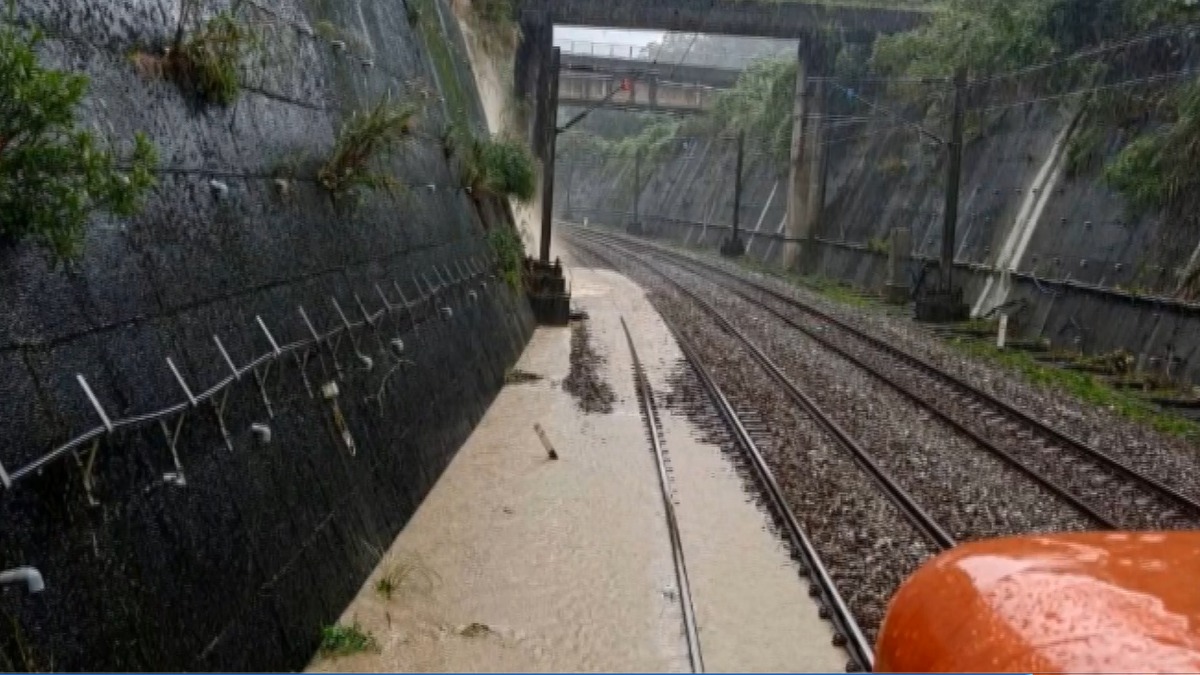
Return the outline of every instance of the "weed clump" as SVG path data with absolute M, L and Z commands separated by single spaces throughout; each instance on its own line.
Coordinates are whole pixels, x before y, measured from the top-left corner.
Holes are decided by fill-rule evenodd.
M 418 105 L 408 102 L 393 102 L 390 97 L 385 97 L 368 110 L 356 112 L 343 127 L 337 139 L 333 153 L 320 170 L 318 176 L 320 183 L 337 197 L 359 189 L 377 190 L 382 189 L 393 190 L 399 187 L 393 177 L 373 170 L 373 164 L 378 157 L 388 155 L 412 133 L 419 110 Z
M 221 105 L 228 105 L 236 99 L 240 89 L 238 77 L 238 66 L 242 58 L 257 42 L 257 36 L 243 24 L 226 12 L 212 18 L 196 33 L 188 39 L 170 56 L 172 73 L 179 83 L 190 87 L 206 100 Z
M 407 586 L 420 591 L 430 591 L 440 580 L 439 575 L 415 560 L 395 560 L 388 563 L 384 572 L 376 582 L 375 589 L 378 594 L 387 600 L 391 600 L 394 593 Z
M 237 19 L 231 11 L 219 13 L 201 25 L 199 29 L 189 35 L 184 29 L 188 17 L 198 11 L 198 3 L 194 1 L 185 4 L 173 45 L 160 57 L 137 52 L 133 57 L 136 68 L 145 75 L 161 77 L 172 81 L 185 93 L 193 94 L 206 102 L 219 105 L 229 105 L 235 101 L 241 88 L 238 69 L 242 61 L 259 43 L 259 34 Z
M 464 185 L 474 194 L 502 197 L 513 197 L 521 201 L 529 201 L 534 197 L 536 190 L 536 176 L 532 156 L 523 144 L 513 140 L 497 139 L 472 139 L 466 143 L 462 172 Z
M 0 101 L 5 113 L 0 118 L 0 236 L 12 240 L 30 239 L 48 248 L 59 260 L 75 257 L 80 251 L 87 219 L 93 211 L 105 211 L 124 216 L 135 214 L 146 191 L 156 183 L 151 170 L 157 162 L 156 149 L 144 134 L 136 134 L 133 151 L 120 161 L 114 152 L 103 147 L 91 133 L 76 128 L 75 111 L 87 90 L 87 77 L 41 67 L 34 51 L 42 36 L 38 33 L 23 34 L 8 22 L 0 18 Z
M 488 235 L 488 240 L 497 261 L 497 266 L 501 277 L 514 291 L 522 288 L 524 276 L 525 254 L 523 243 L 515 229 L 504 225 L 492 228 Z
M 356 622 L 350 626 L 339 625 L 327 626 L 322 629 L 322 636 L 320 651 L 323 656 L 330 657 L 344 656 L 367 651 L 377 651 L 379 647 L 375 637 L 369 632 L 364 632 L 359 624 Z

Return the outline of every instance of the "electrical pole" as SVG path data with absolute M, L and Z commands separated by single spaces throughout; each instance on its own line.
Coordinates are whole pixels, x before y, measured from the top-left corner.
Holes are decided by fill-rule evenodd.
M 635 159 L 635 178 L 633 190 L 633 221 L 631 224 L 630 231 L 636 234 L 642 234 L 642 229 L 640 219 L 640 193 L 642 188 L 641 179 L 642 147 L 639 147 L 636 152 Z
M 732 228 L 732 235 L 722 246 L 722 254 L 731 257 L 735 257 L 744 254 L 745 248 L 739 233 L 741 201 L 743 186 L 743 177 L 745 130 L 739 132 L 737 143 L 737 151 Z
M 966 70 L 961 66 L 956 72 L 954 80 L 954 104 L 951 137 L 948 147 L 948 169 L 941 262 L 943 289 L 949 293 L 953 293 L 953 266 L 956 249 L 956 232 L 963 149 L 965 106 Z
M 540 130 L 545 151 L 543 158 L 543 187 L 542 220 L 540 250 L 540 262 L 549 265 L 556 164 L 555 160 L 557 133 L 558 94 L 559 88 L 560 48 L 554 47 L 551 53 L 549 71 L 543 74 L 549 78 L 548 86 L 549 92 L 548 101 L 544 103 L 547 109 L 545 115 L 545 128 Z
M 572 195 L 573 185 L 576 169 L 576 164 L 577 160 L 573 159 L 570 164 L 569 168 L 566 195 L 565 219 L 574 221 L 572 206 Z
M 963 301 L 963 289 L 954 284 L 954 260 L 956 249 L 956 232 L 963 153 L 966 86 L 966 70 L 960 66 L 954 77 L 954 105 L 951 123 L 951 137 L 944 145 L 948 151 L 947 164 L 948 171 L 944 209 L 944 221 L 941 258 L 939 263 L 940 283 L 934 288 L 923 288 L 918 294 L 916 305 L 916 317 L 919 321 L 948 322 L 964 320 L 969 314 L 969 309 Z
M 743 187 L 742 182 L 742 178 L 744 162 L 744 147 L 745 133 L 743 129 L 739 134 L 737 141 L 737 151 L 735 175 L 735 183 L 734 206 L 732 225 L 733 241 L 739 240 L 739 227 L 741 200 Z

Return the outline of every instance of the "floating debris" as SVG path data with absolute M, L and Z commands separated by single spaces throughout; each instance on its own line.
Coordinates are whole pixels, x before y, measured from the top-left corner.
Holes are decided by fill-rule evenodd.
M 482 637 L 494 632 L 488 625 L 477 622 L 472 623 L 460 626 L 455 629 L 455 633 L 461 636 L 471 638 Z
M 534 428 L 547 452 L 548 458 L 551 460 L 556 460 L 559 458 L 557 453 L 553 447 L 544 431 L 540 425 L 535 423 Z

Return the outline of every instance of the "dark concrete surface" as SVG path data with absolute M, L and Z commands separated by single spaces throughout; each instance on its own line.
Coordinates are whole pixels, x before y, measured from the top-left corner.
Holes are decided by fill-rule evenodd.
M 265 32 L 261 51 L 243 69 L 244 91 L 229 108 L 199 106 L 169 82 L 138 77 L 126 56 L 134 48 L 159 48 L 171 39 L 179 11 L 179 0 L 19 0 L 17 20 L 46 29 L 43 62 L 91 77 L 82 120 L 120 145 L 144 130 L 160 148 L 160 181 L 140 215 L 126 220 L 98 216 L 89 226 L 82 259 L 64 269 L 51 266 L 43 252 L 27 244 L 0 249 L 0 461 L 11 473 L 100 422 L 74 378 L 82 373 L 114 419 L 154 411 L 185 400 L 164 359 L 171 356 L 196 394 L 229 374 L 211 336 L 218 334 L 239 366 L 270 350 L 254 319 L 261 315 L 280 344 L 309 337 L 296 309 L 303 305 L 321 331 L 338 325 L 330 297 L 357 317 L 356 293 L 372 311 L 381 308 L 376 282 L 398 303 L 392 279 L 414 298 L 413 274 L 489 254 L 484 222 L 471 199 L 460 190 L 436 140 L 445 118 L 434 93 L 417 136 L 390 161 L 391 170 L 410 188 L 398 197 L 371 196 L 358 205 L 336 204 L 311 178 L 295 180 L 288 195 L 278 193 L 272 175 L 285 162 L 311 169 L 323 161 L 346 114 L 388 92 L 407 97 L 432 79 L 419 33 L 410 28 L 403 1 L 257 0 L 242 11 Z M 267 386 L 275 417 L 270 417 L 250 374 L 229 388 L 224 417 L 234 450 L 231 454 L 208 404 L 189 411 L 177 447 L 187 487 L 163 482 L 175 464 L 159 423 L 131 425 L 101 438 L 92 473 L 95 507 L 85 496 L 82 463 L 70 454 L 0 494 L 0 568 L 34 564 L 45 575 L 46 591 L 33 596 L 14 586 L 0 589 L 0 668 L 72 670 L 283 670 L 303 667 L 318 643 L 321 626 L 334 621 L 485 410 L 531 332 L 532 320 L 525 301 L 494 280 L 472 300 L 464 288 L 446 292 L 453 319 L 418 312 L 419 330 L 406 319 L 390 321 L 378 337 L 363 332 L 361 345 L 377 362 L 374 371 L 350 370 L 339 382 L 339 405 L 358 447 L 353 457 L 341 442 L 328 402 L 308 395 L 299 366 L 288 357 L 275 364 Z M 414 364 L 393 373 L 383 404 L 372 399 L 387 372 L 383 343 L 399 334 Z M 325 41 L 297 29 L 324 19 L 357 36 L 362 45 L 339 54 Z M 314 388 L 335 379 L 331 353 L 312 354 L 304 370 Z M 249 429 L 256 422 L 272 427 L 271 444 L 259 444 Z M 335 356 L 345 368 L 355 361 L 345 338 Z M 216 178 L 229 186 L 227 198 L 218 200 L 208 184 Z

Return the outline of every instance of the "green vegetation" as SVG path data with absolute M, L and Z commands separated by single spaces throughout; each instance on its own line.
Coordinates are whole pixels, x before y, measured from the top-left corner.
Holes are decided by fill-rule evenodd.
M 1200 5 L 1192 0 L 946 0 L 927 25 L 913 32 L 880 38 L 871 59 L 875 71 L 886 76 L 947 77 L 962 65 L 971 77 L 981 78 L 1056 59 L 1091 45 L 1119 40 L 1152 27 L 1200 19 Z M 1081 102 L 1088 114 L 1071 141 L 1067 158 L 1067 173 L 1075 177 L 1100 165 L 1104 143 L 1120 128 L 1131 141 L 1103 168 L 1105 182 L 1125 195 L 1135 209 L 1158 209 L 1179 204 L 1200 185 L 1194 168 L 1200 156 L 1200 83 L 1194 80 L 1181 85 L 1163 84 L 1145 87 L 1135 95 L 1124 89 L 1100 90 Z M 1085 89 L 1109 81 L 1126 66 L 1135 66 L 1140 57 L 1129 55 L 1124 66 L 1109 59 L 1081 59 L 1060 63 L 1051 69 L 1021 80 L 1020 98 L 1034 98 L 1039 94 Z M 1080 105 L 1080 99 L 1066 99 L 1069 105 Z
M 29 239 L 49 249 L 60 260 L 75 257 L 80 251 L 88 217 L 97 210 L 127 216 L 136 213 L 147 190 L 156 183 L 152 171 L 157 161 L 155 148 L 145 135 L 137 134 L 131 154 L 121 160 L 89 132 L 77 129 L 75 111 L 87 90 L 88 80 L 83 76 L 41 67 L 34 52 L 41 38 L 39 33 L 24 34 L 5 19 L 0 19 L 0 152 L 0 236 L 13 240 Z
M 524 144 L 516 140 L 499 138 L 483 139 L 469 138 L 464 144 L 462 156 L 462 178 L 464 186 L 469 187 L 473 194 L 500 197 L 512 197 L 525 202 L 530 201 L 535 195 L 537 183 L 533 158 Z
M 859 308 L 874 306 L 872 300 L 858 291 L 850 284 L 818 275 L 803 275 L 764 264 L 748 257 L 741 257 L 736 260 L 737 264 L 747 270 L 779 279 L 823 295 L 836 302 Z M 706 256 L 711 256 L 713 251 L 703 247 L 691 249 Z
M 785 161 L 790 153 L 797 70 L 795 59 L 771 59 L 758 60 L 740 75 L 734 88 L 723 92 L 718 96 L 713 109 L 707 117 L 713 131 L 728 133 L 746 132 L 748 138 L 758 140 L 762 149 L 778 161 Z
M 506 27 L 512 24 L 515 13 L 511 0 L 472 0 L 471 4 L 474 15 L 482 21 L 494 26 Z
M 233 12 L 223 12 L 206 21 L 194 34 L 186 35 L 182 23 L 174 46 L 161 60 L 159 71 L 187 92 L 191 92 L 208 102 L 220 105 L 228 105 L 235 101 L 240 91 L 238 67 L 242 61 L 259 43 L 258 34 L 234 16 Z M 194 9 L 199 3 L 192 2 L 187 5 Z
M 1105 408 L 1125 418 L 1148 425 L 1160 432 L 1192 440 L 1200 439 L 1200 424 L 1179 416 L 1161 411 L 1152 404 L 1130 392 L 1114 389 L 1098 376 L 1085 371 L 1065 369 L 1040 363 L 1027 352 L 1014 350 L 999 350 L 989 344 L 971 340 L 955 339 L 950 344 L 967 353 L 1023 375 L 1031 383 L 1065 392 L 1085 402 Z
M 1168 119 L 1163 127 L 1148 131 L 1126 146 L 1107 166 L 1104 173 L 1106 181 L 1124 194 L 1136 209 L 1162 208 L 1175 203 L 1182 195 L 1194 195 L 1200 186 L 1200 172 L 1196 171 L 1200 163 L 1200 81 L 1195 81 L 1165 96 L 1166 110 L 1162 115 Z
M 460 177 L 463 187 L 467 188 L 475 195 L 517 199 L 526 203 L 535 196 L 537 185 L 536 169 L 534 159 L 525 144 L 518 140 L 498 136 L 484 139 L 475 137 L 466 124 L 460 121 L 452 121 L 443 132 L 441 138 L 446 159 L 457 157 L 460 161 Z
M 335 144 L 333 153 L 319 172 L 318 178 L 323 186 L 337 196 L 360 190 L 397 189 L 400 185 L 389 175 L 374 170 L 378 158 L 387 156 L 411 135 L 419 110 L 418 106 L 410 102 L 394 102 L 390 96 L 385 96 L 366 112 L 357 111 L 343 127 Z
M 488 241 L 496 257 L 500 275 L 509 286 L 515 290 L 520 290 L 523 285 L 525 258 L 524 246 L 516 230 L 504 224 L 498 224 L 491 229 L 488 234 Z
M 1200 424 L 1187 418 L 1164 411 L 1132 392 L 1112 387 L 1102 377 L 1086 371 L 1066 369 L 1038 362 L 1026 351 L 996 349 L 991 343 L 967 338 L 954 338 L 949 341 L 950 345 L 968 354 L 1020 374 L 1031 383 L 1065 392 L 1087 403 L 1105 408 L 1133 421 L 1146 424 L 1160 432 L 1195 441 L 1200 441 Z M 874 302 L 860 294 L 846 284 L 824 278 L 783 272 L 743 258 L 739 263 L 746 269 L 776 277 L 819 293 L 833 301 L 857 308 L 876 307 Z M 1128 357 L 1119 353 L 1081 360 L 1081 364 L 1105 368 L 1107 372 L 1118 374 L 1129 370 Z M 965 325 L 969 328 L 994 332 L 996 323 L 975 321 Z M 711 255 L 711 251 L 704 250 L 705 255 Z
M 1010 70 L 1048 58 L 1055 52 L 1055 46 L 1048 34 L 1050 18 L 1046 0 L 946 0 L 944 11 L 936 12 L 928 23 L 916 31 L 884 37 L 878 39 L 872 61 L 873 68 L 880 74 L 928 78 L 946 78 L 960 66 L 966 67 L 970 75 L 982 75 Z
M 440 581 L 440 577 L 434 572 L 415 560 L 395 560 L 388 563 L 384 573 L 377 581 L 375 587 L 377 593 L 389 601 L 395 592 L 407 585 L 416 589 L 426 591 L 430 590 Z
M 445 100 L 450 118 L 456 123 L 465 127 L 469 119 L 469 91 L 461 82 L 453 48 L 448 38 L 443 34 L 437 8 L 434 4 L 435 0 L 408 0 L 410 8 L 415 9 L 416 21 L 433 64 L 440 91 Z
M 484 48 L 492 54 L 507 56 L 515 48 L 518 32 L 514 19 L 516 13 L 512 0 L 470 0 L 471 11 L 468 16 L 475 32 Z
M 1076 177 L 1095 167 L 1100 156 L 1101 145 L 1105 139 L 1105 134 L 1103 129 L 1095 125 L 1080 125 L 1070 139 L 1068 143 L 1066 162 L 1066 171 L 1068 176 Z
M 364 632 L 356 621 L 352 626 L 339 625 L 327 626 L 322 629 L 322 638 L 320 646 L 320 652 L 323 656 L 330 657 L 344 656 L 367 651 L 377 651 L 379 647 L 375 638 L 370 632 Z

